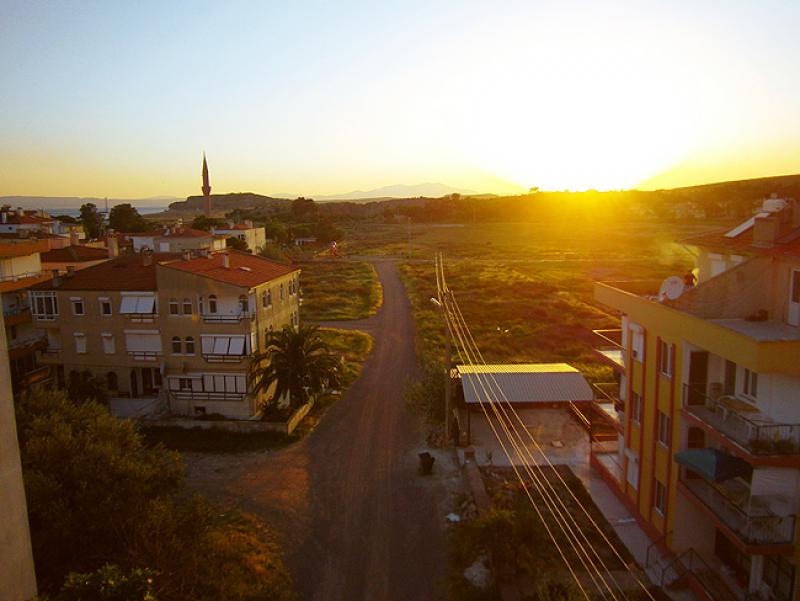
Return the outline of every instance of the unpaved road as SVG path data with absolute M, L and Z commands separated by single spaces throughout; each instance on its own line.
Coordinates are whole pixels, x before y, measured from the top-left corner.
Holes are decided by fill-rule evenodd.
M 444 524 L 450 490 L 459 486 L 453 455 L 438 452 L 435 475 L 422 478 L 417 472 L 417 453 L 424 448 L 424 434 L 404 403 L 403 392 L 405 381 L 415 373 L 414 328 L 407 298 L 393 261 L 373 262 L 384 289 L 384 304 L 376 316 L 357 324 L 375 337 L 374 347 L 360 377 L 342 399 L 329 409 L 318 426 L 307 438 L 285 449 L 241 455 L 187 455 L 189 485 L 213 498 L 261 516 L 275 529 L 286 552 L 286 559 L 302 599 L 318 601 L 435 601 L 444 597 L 447 572 Z M 341 327 L 347 322 L 324 324 Z

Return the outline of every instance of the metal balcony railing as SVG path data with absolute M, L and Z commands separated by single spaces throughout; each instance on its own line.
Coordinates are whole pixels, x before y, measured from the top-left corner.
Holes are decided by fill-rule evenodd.
M 598 339 L 595 351 L 620 367 L 624 368 L 624 348 L 622 344 L 622 329 L 599 329 L 592 332 Z
M 239 312 L 237 313 L 222 314 L 220 313 L 203 313 L 201 316 L 205 323 L 238 323 L 245 319 L 253 319 L 253 312 Z
M 771 500 L 776 500 L 776 497 L 766 496 L 750 496 L 738 501 L 731 498 L 721 489 L 701 478 L 687 478 L 683 473 L 679 479 L 683 486 L 746 544 L 760 545 L 771 544 L 791 544 L 795 538 L 795 515 L 781 516 L 777 515 L 769 508 Z
M 800 424 L 780 423 L 753 407 L 752 410 L 744 411 L 740 409 L 746 401 L 730 396 L 711 397 L 688 384 L 683 385 L 683 405 L 685 410 L 756 455 L 783 455 L 800 453 Z
M 182 391 L 170 391 L 176 400 L 191 401 L 243 401 L 246 397 L 248 393 L 218 392 L 209 392 L 184 390 Z
M 0 275 L 0 282 L 13 281 L 18 281 L 22 279 L 31 278 L 37 278 L 43 276 L 45 272 L 39 271 L 33 272 L 25 272 L 17 274 L 4 275 Z

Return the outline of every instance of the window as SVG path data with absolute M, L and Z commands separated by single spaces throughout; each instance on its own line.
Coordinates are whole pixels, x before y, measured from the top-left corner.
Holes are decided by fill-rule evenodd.
M 658 414 L 658 442 L 668 447 L 670 446 L 670 438 L 671 430 L 670 432 L 671 421 L 670 417 L 659 411 Z
M 216 314 L 217 312 L 217 297 L 214 295 L 210 295 L 208 299 L 209 311 L 210 314 Z
M 114 391 L 118 390 L 118 378 L 116 372 L 108 372 L 106 375 L 106 384 L 108 389 Z
M 626 479 L 629 485 L 638 490 L 639 466 L 639 460 L 637 454 L 629 449 L 626 449 L 626 455 L 628 459 L 626 473 Z
M 246 295 L 241 295 L 238 300 L 239 305 L 240 313 L 245 314 L 249 312 L 249 306 L 248 299 Z
M 102 297 L 99 299 L 100 305 L 100 312 L 102 316 L 112 316 L 112 306 L 111 302 L 109 298 Z
M 270 307 L 272 306 L 272 298 L 271 289 L 270 287 L 267 291 L 267 306 Z
M 632 355 L 635 360 L 644 362 L 645 350 L 644 342 L 645 340 L 643 331 L 637 325 L 637 329 L 632 329 Z
M 745 368 L 744 373 L 743 394 L 753 399 L 757 399 L 758 387 L 758 373 Z
M 34 292 L 32 295 L 33 304 L 32 302 L 33 313 L 39 320 L 52 320 L 59 315 L 57 297 L 54 292 Z
M 169 314 L 172 315 L 179 315 L 179 305 L 177 299 L 173 298 L 172 297 L 169 301 Z
M 671 378 L 673 371 L 673 365 L 672 346 L 668 343 L 662 340 L 660 343 L 660 373 Z
M 172 342 L 171 340 L 172 348 L 172 353 L 175 354 L 181 354 L 182 350 L 182 343 L 180 338 L 176 336 L 172 338 Z
M 71 297 L 72 311 L 74 316 L 81 316 L 85 315 L 85 310 L 83 299 L 76 297 Z
M 642 406 L 641 397 L 637 392 L 632 392 L 631 399 L 631 419 L 637 423 L 641 423 L 642 411 Z
M 666 489 L 664 485 L 656 479 L 654 479 L 654 507 L 659 514 L 663 516 L 665 515 L 666 507 Z
M 795 270 L 792 272 L 791 283 L 791 302 L 796 303 L 800 303 L 800 270 Z
M 282 283 L 280 286 L 280 300 L 283 301 L 284 299 L 284 286 Z
M 724 384 L 723 393 L 730 396 L 735 394 L 737 373 L 737 364 L 726 359 L 724 371 Z
M 195 345 L 193 337 L 187 337 L 185 340 L 185 354 L 191 355 L 195 355 Z
M 204 301 L 203 296 L 198 296 L 198 311 L 200 315 L 204 315 Z
M 112 334 L 108 332 L 103 332 L 101 336 L 103 345 L 103 350 L 105 354 L 115 354 L 115 342 L 114 338 Z
M 81 354 L 85 354 L 87 351 L 87 343 L 85 334 L 76 332 L 74 333 L 75 347 L 76 353 Z
M 182 310 L 184 315 L 192 315 L 193 311 L 192 303 L 190 299 L 189 298 L 185 298 L 183 299 Z
M 269 306 L 268 299 L 268 295 L 266 290 L 262 291 L 261 295 L 262 305 L 263 308 L 267 308 Z

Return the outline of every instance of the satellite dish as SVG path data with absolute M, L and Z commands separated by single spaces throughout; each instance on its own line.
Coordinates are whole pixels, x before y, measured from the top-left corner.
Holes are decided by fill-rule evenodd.
M 659 298 L 665 298 L 672 300 L 679 298 L 685 289 L 685 285 L 681 277 L 675 276 L 671 276 L 665 279 L 660 288 L 659 293 Z

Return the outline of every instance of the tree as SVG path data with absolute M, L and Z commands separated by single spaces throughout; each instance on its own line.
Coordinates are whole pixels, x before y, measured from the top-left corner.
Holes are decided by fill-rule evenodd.
M 98 239 L 102 236 L 103 230 L 103 221 L 101 216 L 97 211 L 96 205 L 92 203 L 85 203 L 80 208 L 80 220 L 89 239 Z
M 264 246 L 259 249 L 258 254 L 260 256 L 278 262 L 287 264 L 291 262 L 290 258 L 287 255 L 277 244 L 267 242 Z
M 177 494 L 182 486 L 182 465 L 179 455 L 160 449 L 146 449 L 132 421 L 115 419 L 100 404 L 90 401 L 76 404 L 61 390 L 35 389 L 25 393 L 17 404 L 17 421 L 33 548 L 41 588 L 57 586 L 69 571 L 91 571 L 108 561 L 116 561 L 124 556 L 131 533 L 141 526 L 142 519 L 152 501 Z
M 288 233 L 284 224 L 275 220 L 271 220 L 265 224 L 265 230 L 266 238 L 271 239 L 277 243 L 286 243 L 288 240 Z
M 141 232 L 149 230 L 149 225 L 133 206 L 128 203 L 124 203 L 114 206 L 111 210 L 109 216 L 109 226 L 117 231 L 126 232 Z
M 290 409 L 299 407 L 328 386 L 337 386 L 339 379 L 339 360 L 320 337 L 317 325 L 301 326 L 296 330 L 290 326 L 284 327 L 281 331 L 271 334 L 266 343 L 266 350 L 256 354 L 252 364 L 251 378 L 255 383 L 253 392 L 268 391 L 274 383 L 275 389 L 270 399 L 266 400 L 265 405 L 274 404 L 287 395 Z
M 154 570 L 136 568 L 127 573 L 117 565 L 106 564 L 95 572 L 87 573 L 71 573 L 67 578 L 64 585 L 53 601 L 157 601 L 153 588 L 156 574 Z
M 67 384 L 67 389 L 69 397 L 74 403 L 80 403 L 89 400 L 93 400 L 103 404 L 107 404 L 107 396 L 104 382 L 101 378 L 92 375 L 91 371 L 85 370 L 81 372 L 74 371 L 70 372 Z
M 298 222 L 312 220 L 316 217 L 318 209 L 314 200 L 300 197 L 292 201 L 291 214 L 291 219 Z
M 242 251 L 248 252 L 249 248 L 246 242 L 234 236 L 231 236 L 226 239 L 226 247 L 231 248 Z
M 219 218 L 209 217 L 205 215 L 199 215 L 194 218 L 191 224 L 191 228 L 205 231 L 209 231 L 213 228 L 225 228 L 229 224 L 224 220 Z

